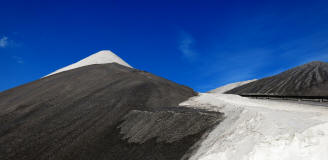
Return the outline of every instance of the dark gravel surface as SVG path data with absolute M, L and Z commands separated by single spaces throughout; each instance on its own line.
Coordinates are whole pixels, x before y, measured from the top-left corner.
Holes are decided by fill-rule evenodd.
M 225 93 L 234 94 L 240 94 L 238 95 L 247 94 L 272 94 L 276 95 L 299 96 L 328 96 L 328 63 L 316 61 L 294 68 L 290 69 L 284 72 L 274 76 L 258 80 L 247 84 L 233 89 Z
M 5 91 L 0 93 L 0 160 L 33 160 L 46 159 L 59 160 L 63 159 L 74 160 L 171 160 L 185 158 L 194 150 L 190 148 L 195 148 L 196 142 L 215 125 L 223 119 L 221 113 L 204 111 L 178 107 L 179 103 L 198 94 L 191 89 L 149 73 L 129 68 L 113 63 L 114 64 L 93 65 L 79 68 L 54 75 Z

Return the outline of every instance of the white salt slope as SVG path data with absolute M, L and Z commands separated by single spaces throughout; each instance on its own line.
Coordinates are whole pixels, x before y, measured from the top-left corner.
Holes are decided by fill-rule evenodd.
M 240 81 L 242 82 L 231 83 L 209 91 L 209 93 L 224 93 L 235 88 L 249 83 L 258 80 L 256 79 L 252 79 L 254 80 Z
M 94 64 L 100 64 L 113 63 L 115 62 L 122 65 L 132 68 L 131 66 L 119 57 L 114 53 L 108 50 L 102 50 L 83 59 L 75 63 L 60 69 L 56 70 L 56 71 L 51 73 L 46 76 L 45 77 L 62 72 L 73 69 L 77 68 Z
M 265 100 L 250 99 L 236 95 L 224 94 L 217 94 L 203 93 L 198 96 L 192 98 L 180 105 L 189 107 L 206 109 L 214 111 L 219 111 L 225 114 L 226 119 L 213 129 L 206 138 L 202 141 L 198 150 L 191 156 L 190 160 L 328 160 L 328 108 L 323 107 Z

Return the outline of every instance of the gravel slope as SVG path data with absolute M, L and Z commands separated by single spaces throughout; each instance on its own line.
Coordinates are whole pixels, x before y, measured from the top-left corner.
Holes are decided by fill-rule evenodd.
M 49 159 L 58 160 L 63 159 L 68 160 L 73 159 L 85 160 L 89 159 L 110 160 L 135 160 L 139 159 L 148 160 L 171 160 L 185 158 L 197 147 L 197 141 L 210 129 L 223 119 L 221 113 L 177 107 L 179 103 L 198 94 L 191 89 L 152 74 L 114 63 L 91 65 L 59 73 L 0 93 L 0 160 L 12 160 L 19 159 L 30 160 Z
M 225 93 L 232 94 L 246 94 L 250 93 L 263 94 L 289 95 L 308 96 L 328 96 L 328 63 L 316 61 L 294 68 L 290 69 L 277 75 L 258 80 L 239 87 L 233 89 Z

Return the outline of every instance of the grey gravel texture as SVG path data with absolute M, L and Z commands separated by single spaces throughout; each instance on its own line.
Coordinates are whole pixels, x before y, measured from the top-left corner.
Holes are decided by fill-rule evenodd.
M 328 96 L 328 63 L 319 61 L 315 61 L 310 63 L 290 69 L 286 71 L 274 76 L 261 79 L 247 84 L 242 86 L 238 87 L 226 92 L 226 93 L 231 94 L 271 94 L 275 95 L 298 96 Z
M 191 153 L 194 146 L 204 134 L 223 119 L 221 113 L 204 111 L 178 107 L 179 103 L 198 94 L 191 89 L 146 72 L 126 67 L 113 63 L 87 66 L 56 74 L 6 91 L 0 93 L 0 160 L 39 160 L 43 159 L 60 160 L 169 160 L 180 159 Z

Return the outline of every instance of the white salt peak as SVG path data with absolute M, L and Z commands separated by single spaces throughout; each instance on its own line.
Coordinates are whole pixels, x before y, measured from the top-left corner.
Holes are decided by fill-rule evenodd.
M 114 62 L 128 67 L 132 68 L 131 66 L 119 57 L 114 53 L 108 50 L 104 50 L 99 52 L 98 52 L 87 57 L 75 63 L 60 69 L 56 70 L 56 71 L 51 73 L 46 76 L 45 77 L 62 72 L 73 69 L 85 66 L 96 64 L 101 64 L 114 63 Z
M 254 80 L 240 81 L 242 82 L 231 83 L 220 87 L 213 90 L 209 91 L 209 93 L 224 93 L 233 89 L 249 83 L 256 81 L 258 79 L 252 79 Z

